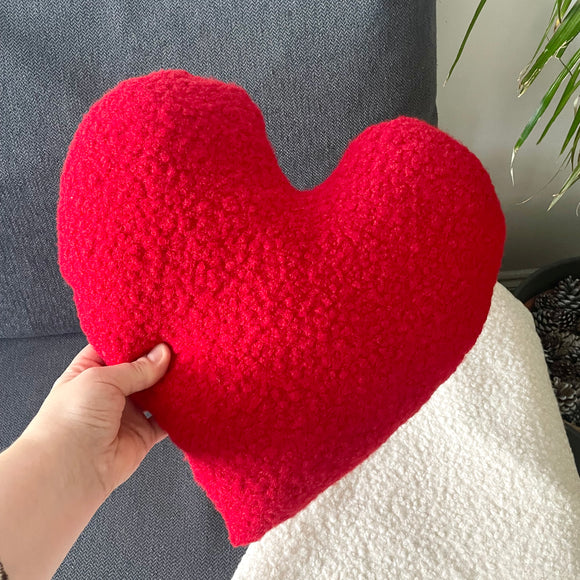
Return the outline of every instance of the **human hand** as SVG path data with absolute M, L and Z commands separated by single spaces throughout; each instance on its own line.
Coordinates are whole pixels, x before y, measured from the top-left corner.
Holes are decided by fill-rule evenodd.
M 109 494 L 135 471 L 152 446 L 167 435 L 153 418 L 148 419 L 127 396 L 155 385 L 167 371 L 171 355 L 168 345 L 161 343 L 161 360 L 154 362 L 143 357 L 131 363 L 107 366 L 90 344 L 81 350 L 54 385 L 37 414 L 19 438 L 7 449 L 0 453 L 0 521 L 2 525 L 0 536 L 0 553 L 3 565 L 11 578 L 51 578 L 82 531 Z
M 127 396 L 155 385 L 167 371 L 172 352 L 165 343 L 160 343 L 160 360 L 153 361 L 144 356 L 132 362 L 107 367 L 92 345 L 88 345 L 78 353 L 69 366 L 56 381 L 37 414 L 20 438 L 44 441 L 50 440 L 51 445 L 57 445 L 77 463 L 76 477 L 80 477 L 88 484 L 96 484 L 105 497 L 130 477 L 153 446 L 168 435 L 153 417 L 148 418 Z

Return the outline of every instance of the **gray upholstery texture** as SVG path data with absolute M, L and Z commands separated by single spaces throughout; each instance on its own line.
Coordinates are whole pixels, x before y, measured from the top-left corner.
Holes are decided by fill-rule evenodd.
M 80 328 L 70 287 L 62 280 L 57 263 L 56 218 L 60 174 L 69 143 L 86 110 L 107 91 L 127 78 L 170 67 L 241 85 L 262 110 L 268 134 L 282 169 L 296 188 L 313 188 L 331 173 L 350 141 L 368 126 L 401 115 L 415 116 L 437 125 L 435 0 L 378 0 L 299 2 L 288 0 L 212 0 L 72 2 L 68 0 L 14 0 L 0 5 L 0 450 L 11 444 L 31 420 L 54 382 L 87 341 Z M 168 438 L 153 449 L 135 474 L 102 505 L 57 572 L 56 579 L 230 579 L 246 548 L 231 548 L 222 518 L 193 479 L 179 451 Z

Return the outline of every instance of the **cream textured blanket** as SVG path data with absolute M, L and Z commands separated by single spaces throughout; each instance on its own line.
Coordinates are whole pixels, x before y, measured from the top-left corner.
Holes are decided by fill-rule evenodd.
M 580 579 L 580 482 L 551 385 L 540 342 L 531 315 L 499 282 L 495 288 L 489 316 L 479 339 L 458 368 L 423 407 L 364 462 L 316 498 L 304 510 L 267 533 L 261 540 L 250 545 L 235 574 L 233 580 L 412 579 L 488 578 L 493 579 Z

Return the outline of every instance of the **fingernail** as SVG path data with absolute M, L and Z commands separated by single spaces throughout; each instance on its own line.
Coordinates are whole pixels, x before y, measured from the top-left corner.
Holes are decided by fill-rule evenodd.
M 159 363 L 161 361 L 163 354 L 163 347 L 162 343 L 157 345 L 149 352 L 147 356 L 151 361 L 155 363 Z

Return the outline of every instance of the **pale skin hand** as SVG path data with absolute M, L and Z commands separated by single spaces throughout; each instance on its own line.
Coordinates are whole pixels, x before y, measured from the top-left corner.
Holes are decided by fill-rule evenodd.
M 37 414 L 19 438 L 6 450 L 0 454 L 0 559 L 10 580 L 35 580 L 50 579 L 90 519 L 112 491 L 130 477 L 153 446 L 167 436 L 153 417 L 147 419 L 143 413 L 127 396 L 155 385 L 167 371 L 172 351 L 162 342 L 162 357 L 157 363 L 143 357 L 131 363 L 107 366 L 90 344 L 81 350 L 55 384 Z

